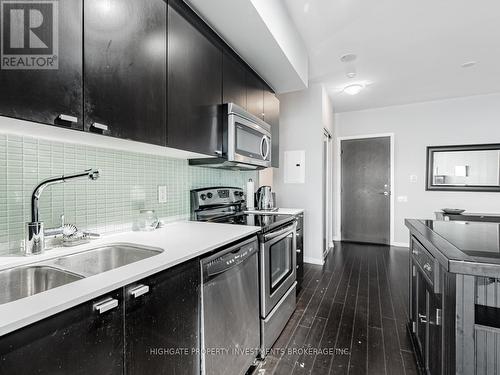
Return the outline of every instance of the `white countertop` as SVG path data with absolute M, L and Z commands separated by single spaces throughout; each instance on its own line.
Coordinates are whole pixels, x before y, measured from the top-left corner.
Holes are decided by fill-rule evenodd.
M 17 266 L 32 264 L 110 244 L 127 244 L 164 250 L 161 254 L 118 268 L 92 276 L 28 297 L 0 305 L 0 336 L 8 333 L 92 299 L 191 259 L 258 232 L 262 228 L 250 226 L 195 222 L 180 222 L 168 224 L 164 227 L 151 232 L 129 232 L 104 236 L 90 243 L 70 248 L 59 248 L 47 251 L 42 255 L 29 257 L 17 256 L 0 257 L 0 270 Z
M 269 211 L 255 210 L 257 209 L 251 210 L 245 210 L 245 213 L 256 214 L 273 214 L 290 215 L 294 215 L 292 216 L 298 215 L 304 212 L 304 209 L 296 208 L 280 208 L 278 209 L 273 211 Z

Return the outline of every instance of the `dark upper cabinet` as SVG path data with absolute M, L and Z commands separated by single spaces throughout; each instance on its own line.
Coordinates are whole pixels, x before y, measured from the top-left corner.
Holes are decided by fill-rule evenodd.
M 52 4 L 47 4 L 45 9 L 39 9 L 44 17 L 44 22 L 39 30 L 31 31 L 34 36 L 29 40 L 21 35 L 11 35 L 10 39 L 6 38 L 7 33 L 3 29 L 1 33 L 4 40 L 4 51 L 9 47 L 17 62 L 20 58 L 32 65 L 31 55 L 35 54 L 49 57 L 38 61 L 46 67 L 50 64 L 58 69 L 40 69 L 36 67 L 26 65 L 26 69 L 9 69 L 4 65 L 0 70 L 0 115 L 53 125 L 57 125 L 77 129 L 83 129 L 82 106 L 82 0 L 65 0 L 57 2 L 58 6 L 57 19 L 52 19 L 48 9 L 52 9 Z M 7 7 L 14 8 L 26 16 L 30 10 L 29 1 L 22 4 L 2 4 L 5 13 Z M 10 66 L 20 68 L 20 64 L 9 63 Z M 19 26 L 17 33 L 22 34 L 24 29 Z M 60 115 L 71 116 L 64 119 L 59 119 Z M 2 60 L 8 58 L 4 53 Z M 58 56 L 54 61 L 53 56 Z M 53 30 L 52 34 L 47 30 Z M 35 51 L 32 47 L 38 47 Z
M 223 103 L 227 103 L 232 102 L 240 106 L 245 109 L 247 108 L 247 97 L 246 74 L 246 67 L 238 60 L 228 52 L 224 52 L 223 57 Z
M 106 0 L 85 0 L 84 57 L 85 83 L 85 130 L 160 145 L 166 145 L 167 91 L 166 77 L 167 73 L 166 59 L 167 39 L 167 6 L 164 0 L 151 0 L 144 2 L 133 0 L 110 1 Z
M 280 102 L 276 95 L 269 89 L 264 90 L 264 121 L 270 125 L 271 125 L 272 141 L 272 166 L 278 169 L 279 165 L 279 126 Z
M 253 71 L 247 70 L 246 74 L 247 96 L 247 111 L 252 114 L 262 119 L 264 112 L 264 84 L 262 81 Z
M 0 342 L 0 374 L 81 375 L 96 374 L 123 375 L 123 310 L 122 289 L 93 301 L 87 302 L 1 337 Z M 110 298 L 118 301 L 118 305 L 110 310 L 100 313 L 95 309 L 95 305 Z
M 180 0 L 170 0 L 168 10 L 168 146 L 209 155 L 215 155 L 222 150 L 222 121 L 221 117 L 222 91 L 222 50 L 218 43 L 210 37 L 211 32 L 205 24 Z
M 125 298 L 125 366 L 127 375 L 162 374 L 195 375 L 200 374 L 200 357 L 198 353 L 191 350 L 200 348 L 199 335 L 199 299 L 200 273 L 199 260 L 193 260 L 170 269 L 124 288 Z M 153 351 L 168 348 L 178 353 L 163 353 Z M 182 352 L 185 347 L 189 353 Z

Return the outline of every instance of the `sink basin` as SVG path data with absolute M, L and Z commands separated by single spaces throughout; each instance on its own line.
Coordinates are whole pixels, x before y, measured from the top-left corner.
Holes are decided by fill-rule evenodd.
M 30 296 L 82 279 L 84 277 L 48 266 L 27 266 L 0 271 L 0 305 L 6 303 Z
M 127 245 L 110 245 L 79 253 L 59 258 L 46 264 L 73 272 L 87 277 L 111 270 L 120 267 L 160 254 L 162 251 Z

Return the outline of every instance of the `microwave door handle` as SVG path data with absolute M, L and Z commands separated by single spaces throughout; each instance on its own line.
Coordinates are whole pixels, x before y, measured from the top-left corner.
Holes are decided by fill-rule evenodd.
M 265 159 L 265 156 L 263 148 L 264 148 L 265 136 L 262 136 L 260 144 L 260 149 L 261 157 Z
M 264 160 L 267 160 L 268 156 L 269 156 L 270 148 L 269 138 L 266 136 L 264 136 L 266 145 L 266 152 L 264 156 Z

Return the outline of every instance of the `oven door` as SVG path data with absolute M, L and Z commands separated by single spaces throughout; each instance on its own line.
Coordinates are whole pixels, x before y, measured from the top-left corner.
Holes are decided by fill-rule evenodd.
M 265 123 L 257 123 L 235 114 L 230 114 L 228 120 L 228 161 L 232 161 L 267 167 L 271 167 L 271 134 Z
M 278 229 L 263 236 L 260 253 L 261 289 L 261 315 L 264 319 L 294 283 L 296 279 L 296 221 L 287 227 Z

